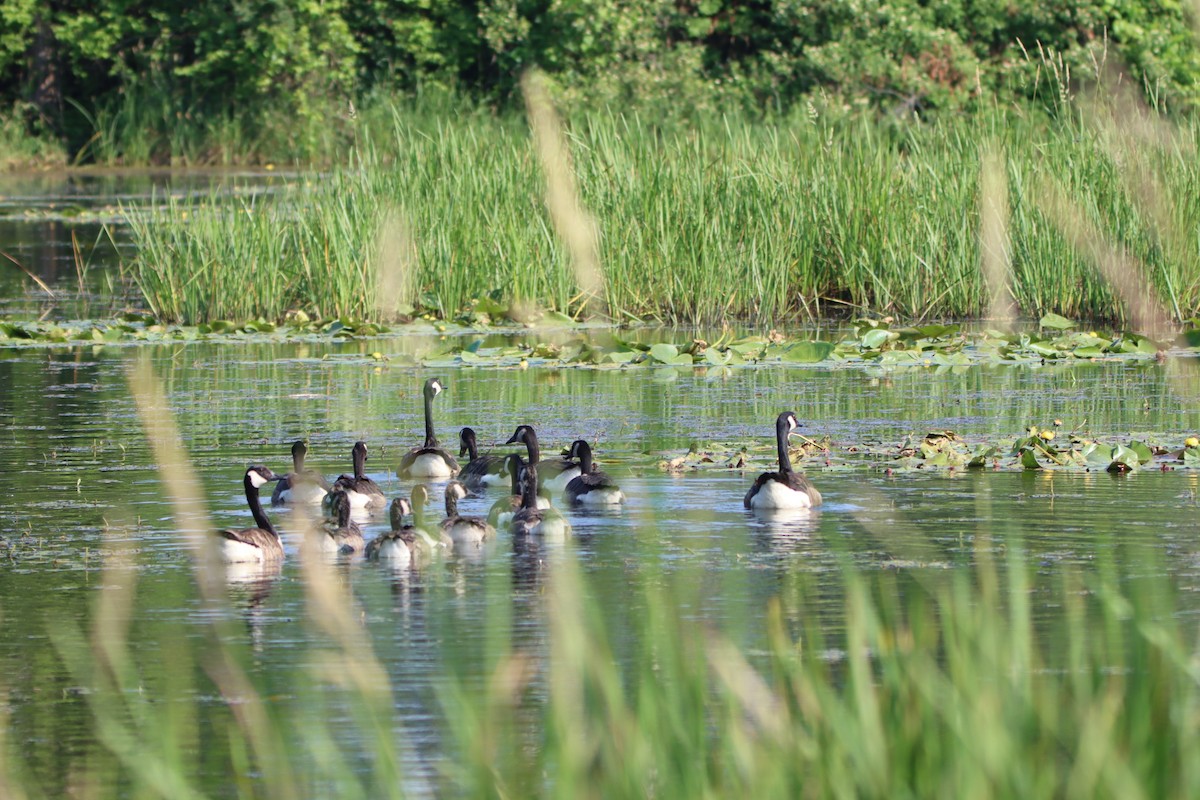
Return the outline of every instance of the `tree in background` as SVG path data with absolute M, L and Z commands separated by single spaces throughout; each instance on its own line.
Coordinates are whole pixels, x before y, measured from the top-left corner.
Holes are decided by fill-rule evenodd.
M 59 132 L 76 151 L 100 134 L 98 120 L 109 121 L 118 131 L 125 126 L 149 126 L 160 141 L 155 150 L 166 146 L 175 129 L 182 124 L 240 121 L 249 126 L 260 122 L 264 111 L 291 122 L 291 131 L 305 130 L 294 123 L 322 115 L 331 101 L 346 105 L 355 87 L 357 46 L 343 13 L 342 0 L 238 0 L 182 6 L 174 3 L 121 0 L 94 3 L 77 0 L 5 0 L 0 8 L 0 72 L 8 104 L 19 103 L 40 122 Z M 151 152 L 152 158 L 168 154 Z
M 161 0 L 0 0 L 0 101 L 33 128 L 53 131 L 71 150 L 99 160 L 171 160 L 183 151 L 203 160 L 263 157 L 307 157 L 349 131 L 344 118 L 367 97 L 442 92 L 502 108 L 512 102 L 521 72 L 536 65 L 550 76 L 565 107 L 632 106 L 669 117 L 736 108 L 756 115 L 784 112 L 817 93 L 839 105 L 921 114 L 969 111 L 982 103 L 1024 102 L 1055 109 L 1063 92 L 1106 60 L 1120 61 L 1159 107 L 1186 110 L 1200 102 L 1200 50 L 1186 8 L 1174 0 L 1091 0 L 1076 4 L 1010 0 L 577 0 L 227 0 L 184 7 Z

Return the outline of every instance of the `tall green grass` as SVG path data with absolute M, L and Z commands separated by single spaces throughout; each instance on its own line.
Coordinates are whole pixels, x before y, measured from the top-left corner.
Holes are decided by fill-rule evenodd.
M 314 108 L 299 116 L 293 108 L 267 106 L 248 110 L 234 108 L 218 113 L 204 113 L 180 104 L 177 91 L 156 78 L 130 84 L 110 99 L 97 105 L 72 101 L 73 110 L 82 119 L 87 138 L 78 144 L 72 156 L 73 163 L 112 166 L 166 165 L 181 166 L 284 163 L 318 165 L 327 164 L 353 144 L 355 131 L 347 118 L 348 105 L 344 100 L 314 99 Z M 368 128 L 388 125 L 383 103 L 370 96 L 358 125 Z
M 979 175 L 984 152 L 1000 152 L 1007 173 L 1010 292 L 1020 313 L 1125 320 L 1127 312 L 1083 253 L 1077 252 L 1040 205 L 1046 181 L 1063 186 L 1078 215 L 1109 238 L 1113 246 L 1144 262 L 1154 290 L 1183 318 L 1200 312 L 1200 281 L 1194 268 L 1200 249 L 1193 232 L 1200 227 L 1200 160 L 1194 158 L 1197 123 L 1182 125 L 1162 147 L 1144 146 L 1137 163 L 1153 172 L 1161 214 L 1153 217 L 1123 171 L 1134 150 L 1110 147 L 1103 131 L 1076 121 L 1038 122 L 1000 111 L 976 120 L 945 119 L 925 127 L 814 112 L 777 125 L 718 118 L 698 127 L 667 127 L 615 114 L 583 115 L 570 126 L 569 139 L 583 207 L 596 217 L 609 313 L 692 323 L 735 318 L 769 322 L 865 310 L 913 317 L 982 315 L 990 306 L 979 246 Z M 542 202 L 543 180 L 523 120 L 475 115 L 414 117 L 397 108 L 391 137 L 360 140 L 352 165 L 309 180 L 270 202 L 175 201 L 161 216 L 134 220 L 138 281 L 148 304 L 164 321 L 198 322 L 219 318 L 280 317 L 290 310 L 377 318 L 419 307 L 450 318 L 488 297 L 508 306 L 525 301 L 577 315 L 579 288 Z M 375 302 L 378 277 L 398 256 L 380 245 L 395 227 L 406 231 L 403 267 L 413 291 L 399 310 Z

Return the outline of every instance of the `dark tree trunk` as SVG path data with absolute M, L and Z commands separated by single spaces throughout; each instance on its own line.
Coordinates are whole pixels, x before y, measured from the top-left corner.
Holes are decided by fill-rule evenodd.
M 48 20 L 42 18 L 37 25 L 37 30 L 30 52 L 30 75 L 32 87 L 32 101 L 44 123 L 56 130 L 60 129 L 63 110 L 63 102 L 57 55 L 57 43 Z

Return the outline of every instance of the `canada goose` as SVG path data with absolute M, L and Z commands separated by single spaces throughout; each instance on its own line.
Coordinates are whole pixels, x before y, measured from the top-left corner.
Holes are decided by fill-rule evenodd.
M 434 432 L 432 417 L 432 400 L 445 388 L 437 378 L 431 378 L 426 381 L 423 391 L 424 398 L 425 438 L 423 446 L 415 448 L 405 455 L 398 471 L 401 476 L 421 478 L 445 478 L 454 476 L 459 470 L 459 464 L 445 449 L 441 448 Z
M 365 555 L 368 560 L 386 560 L 396 567 L 408 566 L 415 560 L 417 548 L 421 546 L 414 525 L 404 525 L 403 518 L 413 512 L 410 500 L 403 498 L 398 498 L 392 501 L 390 512 L 390 530 L 377 536 L 366 546 Z
M 472 428 L 464 427 L 460 433 L 460 450 L 459 457 L 469 456 L 469 462 L 463 466 L 457 477 L 469 489 L 477 489 L 502 481 L 501 470 L 504 460 L 501 456 L 491 455 L 479 456 L 475 432 Z
M 303 441 L 297 441 L 292 445 L 293 471 L 279 479 L 272 494 L 272 505 L 295 503 L 319 503 L 331 488 L 327 480 L 317 471 L 303 469 L 307 448 Z
M 549 541 L 563 541 L 571 532 L 571 526 L 560 512 L 552 508 L 542 509 L 537 508 L 537 466 L 533 464 L 521 465 L 519 472 L 522 490 L 522 506 L 513 516 L 510 522 L 510 528 L 514 536 L 537 535 Z
M 522 491 L 520 482 L 521 470 L 526 462 L 519 454 L 513 453 L 504 458 L 504 470 L 511 478 L 511 494 L 496 501 L 489 510 L 488 522 L 496 527 L 509 524 L 516 511 L 520 509 L 522 500 L 521 495 Z M 537 507 L 543 509 L 551 507 L 551 500 L 540 493 L 537 497 Z
M 457 509 L 458 500 L 467 496 L 467 490 L 460 481 L 452 480 L 447 484 L 445 492 L 445 505 L 447 517 L 441 523 L 441 530 L 447 533 L 454 541 L 456 545 L 471 545 L 478 546 L 495 535 L 495 528 L 481 517 L 467 517 L 459 515 Z
M 776 434 L 779 464 L 779 472 L 767 472 L 759 476 L 744 498 L 744 508 L 773 509 L 793 509 L 814 507 L 822 502 L 821 494 L 805 477 L 793 470 L 788 451 L 788 438 L 799 425 L 794 412 L 780 413 L 776 422 Z
M 423 485 L 419 484 L 413 487 L 411 494 L 411 502 L 413 517 L 413 523 L 416 535 L 425 543 L 431 553 L 452 551 L 455 543 L 446 532 L 436 525 L 431 525 L 426 518 L 425 509 L 429 499 L 428 489 Z
M 346 493 L 353 509 L 377 509 L 386 505 L 386 498 L 377 484 L 371 479 L 365 475 L 364 466 L 367 459 L 367 449 L 364 442 L 358 440 L 352 450 L 354 474 L 350 475 L 343 474 L 338 477 L 334 484 L 334 489 L 342 488 Z
M 540 449 L 537 436 L 532 427 L 528 425 L 520 425 L 506 444 L 524 443 L 527 448 L 529 465 L 536 467 L 535 473 L 539 475 L 539 487 L 557 490 L 563 489 L 568 482 L 580 474 L 579 464 L 565 459 L 544 462 L 540 460 Z
M 266 484 L 280 479 L 266 466 L 252 466 L 246 470 L 243 483 L 246 499 L 257 527 L 238 530 L 227 529 L 219 531 L 222 559 L 228 563 L 281 561 L 284 557 L 284 551 L 278 534 L 263 509 L 260 500 L 260 488 Z
M 608 475 L 594 467 L 590 445 L 584 440 L 576 440 L 571 446 L 570 457 L 579 459 L 581 474 L 567 484 L 564 493 L 569 502 L 593 505 L 611 505 L 623 503 L 626 496 Z
M 321 550 L 328 553 L 349 554 L 362 550 L 364 545 L 364 537 L 358 525 L 351 521 L 351 512 L 352 504 L 348 491 L 335 487 L 332 496 L 332 505 L 337 527 L 328 527 L 322 533 Z

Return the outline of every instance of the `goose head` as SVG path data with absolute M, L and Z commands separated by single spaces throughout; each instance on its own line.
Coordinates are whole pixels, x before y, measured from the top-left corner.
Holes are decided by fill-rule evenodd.
M 794 412 L 788 411 L 782 413 L 778 416 L 776 426 L 778 431 L 782 432 L 787 436 L 793 435 L 796 430 L 801 427 Z
M 248 468 L 244 478 L 245 482 L 256 489 L 260 488 L 269 482 L 278 481 L 280 477 L 271 471 L 268 467 L 260 465 L 255 465 Z
M 460 447 L 459 458 L 464 457 L 477 448 L 476 434 L 471 427 L 464 427 L 460 432 Z
M 505 444 L 516 444 L 523 443 L 528 445 L 531 439 L 536 442 L 536 435 L 532 427 L 528 425 L 520 425 Z
M 400 530 L 403 526 L 403 521 L 404 517 L 412 513 L 412 505 L 408 498 L 398 498 L 393 501 L 390 510 L 390 522 L 392 530 Z

